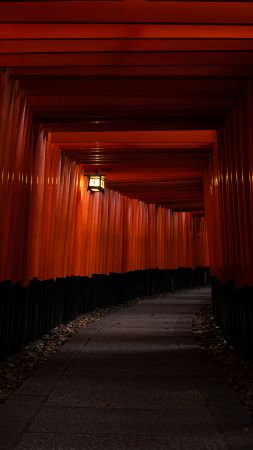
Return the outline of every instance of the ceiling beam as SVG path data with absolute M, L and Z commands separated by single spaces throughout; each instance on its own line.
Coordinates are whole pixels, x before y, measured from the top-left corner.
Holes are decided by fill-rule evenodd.
M 143 23 L 147 22 L 156 23 L 169 23 L 173 24 L 192 23 L 216 23 L 227 24 L 231 23 L 244 24 L 253 23 L 253 5 L 247 1 L 236 1 L 232 2 L 216 1 L 171 1 L 163 2 L 138 0 L 124 1 L 96 1 L 62 1 L 59 8 L 59 1 L 45 1 L 1 2 L 0 9 L 0 18 L 1 23 L 18 23 L 43 22 L 47 24 L 51 23 L 55 24 L 63 22 L 76 24 L 83 23 L 97 23 L 113 22 L 127 23 L 132 22 Z

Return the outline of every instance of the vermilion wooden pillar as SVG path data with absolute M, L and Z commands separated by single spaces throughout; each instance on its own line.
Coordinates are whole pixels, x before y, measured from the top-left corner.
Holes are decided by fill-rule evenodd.
M 252 106 L 252 89 L 250 84 L 246 99 L 239 100 L 238 104 L 228 115 L 224 124 L 218 131 L 218 137 L 217 146 L 212 157 L 205 182 L 205 190 L 208 230 L 210 246 L 210 262 L 213 275 L 223 282 L 230 280 L 238 287 L 245 285 L 253 286 L 253 242 L 252 231 L 253 227 L 252 212 L 253 207 L 252 198 Z
M 87 179 L 83 174 L 80 166 L 61 153 L 57 145 L 51 143 L 51 133 L 46 136 L 42 129 L 36 136 L 25 105 L 25 101 L 18 90 L 18 85 L 11 82 L 6 74 L 1 74 L 2 94 L 1 109 L 1 174 L 2 178 L 1 189 L 1 228 L 2 243 L 1 260 L 1 280 L 8 279 L 25 283 L 36 276 L 39 280 L 77 275 L 90 275 L 94 273 L 105 273 L 147 269 L 155 267 L 163 269 L 184 266 L 208 265 L 204 228 L 204 219 L 193 219 L 202 223 L 203 234 L 198 237 L 195 251 L 194 246 L 196 242 L 191 213 L 173 213 L 168 209 L 146 204 L 137 200 L 127 199 L 118 193 L 107 189 L 105 193 L 94 195 L 87 191 Z

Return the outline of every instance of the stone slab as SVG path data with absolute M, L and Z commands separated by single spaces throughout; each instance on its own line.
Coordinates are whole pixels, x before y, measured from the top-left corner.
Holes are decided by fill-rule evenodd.
M 71 339 L 42 367 L 34 372 L 0 410 L 0 450 L 122 450 L 126 449 L 143 450 L 253 450 L 253 422 L 208 356 L 198 347 L 191 334 L 192 316 L 204 305 L 210 301 L 210 291 L 206 288 L 149 298 L 127 309 L 123 309 L 103 318 Z
M 168 436 L 155 436 L 150 434 L 146 435 L 128 435 L 108 434 L 104 435 L 76 434 L 59 434 L 26 433 L 15 450 L 105 450 L 192 450 L 229 450 L 225 440 L 221 438 L 206 438 L 202 437 L 190 438 L 175 438 Z

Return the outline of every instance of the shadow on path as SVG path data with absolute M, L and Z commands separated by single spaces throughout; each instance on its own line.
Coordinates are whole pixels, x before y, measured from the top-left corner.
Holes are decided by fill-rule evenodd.
M 253 450 L 253 432 L 252 421 L 231 390 L 224 382 L 207 354 L 203 353 L 193 339 L 191 329 L 193 315 L 204 305 L 210 302 L 210 289 L 196 289 L 143 300 L 133 306 L 116 312 L 98 321 L 71 339 L 21 386 L 0 409 L 0 449 L 33 450 L 93 450 L 98 449 L 119 450 L 123 449 L 146 450 L 162 449 L 185 450 Z

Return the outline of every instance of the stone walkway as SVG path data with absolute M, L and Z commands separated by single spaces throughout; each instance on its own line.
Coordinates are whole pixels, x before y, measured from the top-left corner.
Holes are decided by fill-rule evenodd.
M 228 450 L 253 450 L 253 422 L 207 356 L 192 339 L 191 329 L 192 317 L 199 308 L 210 301 L 210 290 L 198 289 L 148 299 L 113 314 L 98 321 L 67 342 L 44 366 L 36 371 L 9 399 L 7 403 L 0 406 L 0 449 L 31 450 L 130 450 Z

